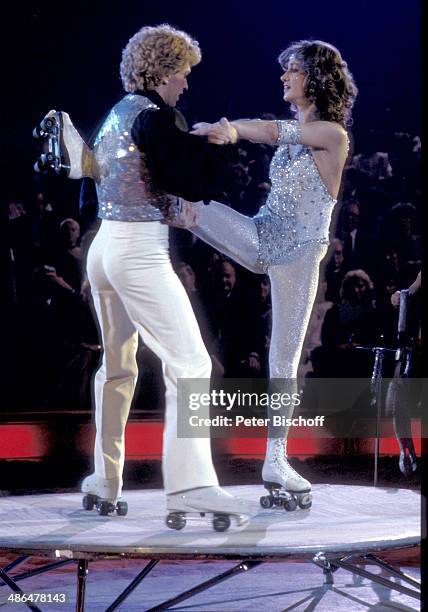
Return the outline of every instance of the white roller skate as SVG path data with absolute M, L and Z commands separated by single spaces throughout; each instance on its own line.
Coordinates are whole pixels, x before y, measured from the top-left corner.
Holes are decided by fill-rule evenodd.
M 296 510 L 298 506 L 302 509 L 309 509 L 312 504 L 311 484 L 294 470 L 289 463 L 286 454 L 286 442 L 281 439 L 268 439 L 266 456 L 262 471 L 262 476 L 264 487 L 268 490 L 269 494 L 260 498 L 260 505 L 264 508 L 271 508 L 274 506 L 283 507 L 287 511 L 292 511 Z
M 189 514 L 196 514 L 204 517 L 206 513 L 214 516 L 212 522 L 214 530 L 220 532 L 226 531 L 230 527 L 232 516 L 236 521 L 237 525 L 240 526 L 247 524 L 249 520 L 249 509 L 247 503 L 243 500 L 235 497 L 228 493 L 223 489 L 217 486 L 209 486 L 189 490 L 167 495 L 167 508 L 168 514 L 166 519 L 166 523 L 169 528 L 179 530 L 183 529 L 186 524 L 186 516 Z
M 85 510 L 92 511 L 95 507 L 101 516 L 106 516 L 115 512 L 120 516 L 125 516 L 128 511 L 128 505 L 126 501 L 120 500 L 122 484 L 120 480 L 116 478 L 108 479 L 101 478 L 94 473 L 85 478 L 81 485 L 81 492 L 85 494 L 82 500 L 82 505 Z
M 94 155 L 75 128 L 67 112 L 50 110 L 33 132 L 34 138 L 43 138 L 47 140 L 47 149 L 39 158 L 34 166 L 35 172 L 45 172 L 50 169 L 71 179 L 79 179 L 86 176 L 96 178 L 96 164 Z

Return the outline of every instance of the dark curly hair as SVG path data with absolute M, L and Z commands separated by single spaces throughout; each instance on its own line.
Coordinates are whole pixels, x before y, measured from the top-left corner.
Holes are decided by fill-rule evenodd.
M 301 40 L 290 45 L 280 54 L 278 60 L 282 68 L 286 71 L 289 60 L 292 58 L 298 61 L 302 70 L 308 75 L 305 83 L 305 96 L 315 104 L 318 113 L 319 119 L 347 125 L 351 124 L 351 111 L 358 92 L 354 79 L 340 53 L 333 45 L 319 40 Z

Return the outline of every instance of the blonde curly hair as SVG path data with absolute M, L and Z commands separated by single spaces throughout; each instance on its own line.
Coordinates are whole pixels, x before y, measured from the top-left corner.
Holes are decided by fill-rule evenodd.
M 188 63 L 191 67 L 201 62 L 201 54 L 199 43 L 184 32 L 176 29 L 167 24 L 162 24 L 157 26 L 148 26 L 144 27 L 131 37 L 122 53 L 122 60 L 120 66 L 120 73 L 124 89 L 129 93 L 139 90 L 149 90 L 158 86 L 167 78 L 183 69 Z

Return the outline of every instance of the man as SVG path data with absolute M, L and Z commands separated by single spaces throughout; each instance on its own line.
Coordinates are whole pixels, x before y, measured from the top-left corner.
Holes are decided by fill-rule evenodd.
M 166 392 L 166 411 L 162 467 L 169 513 L 196 511 L 240 515 L 246 512 L 246 505 L 220 489 L 212 462 L 209 438 L 177 438 L 177 379 L 210 378 L 211 362 L 201 337 L 188 297 L 170 263 L 168 244 L 168 223 L 177 212 L 177 197 L 168 195 L 172 193 L 190 200 L 210 199 L 216 196 L 224 179 L 227 162 L 227 147 L 218 147 L 177 127 L 174 108 L 180 96 L 187 88 L 187 77 L 201 58 L 199 46 L 190 36 L 167 25 L 154 27 L 144 27 L 131 38 L 123 52 L 120 70 L 123 85 L 128 94 L 113 107 L 96 138 L 94 148 L 101 227 L 90 248 L 88 256 L 88 275 L 104 345 L 103 362 L 95 377 L 96 432 L 95 453 L 95 472 L 82 482 L 82 491 L 111 504 L 113 510 L 121 494 L 124 457 L 124 431 L 137 377 L 135 354 L 139 333 L 145 343 L 162 361 Z M 87 151 L 67 115 L 63 113 L 63 143 L 74 169 L 80 165 L 81 175 L 85 173 Z M 178 521 L 168 520 L 168 525 L 175 528 L 184 526 Z

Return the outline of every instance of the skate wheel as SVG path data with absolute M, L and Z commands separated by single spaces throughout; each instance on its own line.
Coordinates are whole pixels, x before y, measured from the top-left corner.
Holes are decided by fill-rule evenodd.
M 100 516 L 106 516 L 109 514 L 111 505 L 110 502 L 106 501 L 100 501 L 97 506 L 98 512 Z
M 169 513 L 166 519 L 166 524 L 169 528 L 177 530 L 180 530 L 184 528 L 186 524 L 186 521 L 183 514 L 177 513 Z
M 260 503 L 261 507 L 265 509 L 272 508 L 272 507 L 274 503 L 273 499 L 271 495 L 267 495 L 265 496 L 261 496 L 260 499 Z
M 90 495 L 85 495 L 82 500 L 82 506 L 84 510 L 91 511 L 93 510 L 95 504 L 95 500 L 94 496 L 89 494 Z
M 126 516 L 128 512 L 128 505 L 126 501 L 118 501 L 116 507 L 116 511 L 118 516 Z
M 312 505 L 312 498 L 310 494 L 308 495 L 303 495 L 299 500 L 299 507 L 304 510 L 307 509 L 309 509 Z
M 297 509 L 297 505 L 298 505 L 297 501 L 294 497 L 290 497 L 289 499 L 284 500 L 283 504 L 284 508 L 287 512 L 294 511 Z
M 228 515 L 215 515 L 213 521 L 213 527 L 215 531 L 219 532 L 223 532 L 225 531 L 230 527 L 231 523 L 230 519 Z

